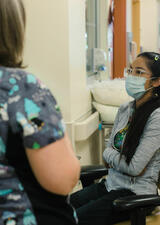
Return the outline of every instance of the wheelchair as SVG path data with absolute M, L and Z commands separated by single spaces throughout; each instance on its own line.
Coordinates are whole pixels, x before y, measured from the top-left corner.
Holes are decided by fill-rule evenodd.
M 160 196 L 158 195 L 139 195 L 135 196 L 129 196 L 117 199 L 113 202 L 115 209 L 118 210 L 125 211 L 130 214 L 130 221 L 126 221 L 115 224 L 113 225 L 160 225 L 160 210 L 158 206 L 160 206 Z M 82 187 L 85 187 L 89 185 L 94 183 L 96 179 L 97 180 L 107 175 L 108 171 L 104 165 L 89 165 L 85 166 L 81 166 L 81 173 L 80 178 L 82 185 Z M 152 210 L 153 209 L 154 209 L 150 215 L 148 215 L 148 212 Z M 157 187 L 157 192 L 158 190 L 158 185 Z

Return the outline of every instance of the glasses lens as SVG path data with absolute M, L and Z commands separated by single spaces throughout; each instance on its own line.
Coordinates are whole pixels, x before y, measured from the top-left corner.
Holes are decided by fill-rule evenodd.
M 145 74 L 152 75 L 146 72 L 147 71 L 140 69 L 138 69 L 134 68 L 136 69 L 129 68 L 125 68 L 124 72 L 125 72 L 126 75 L 133 75 L 138 77 L 139 76 L 144 76 Z
M 133 70 L 130 68 L 126 68 L 125 71 L 127 75 L 133 74 L 132 73 Z

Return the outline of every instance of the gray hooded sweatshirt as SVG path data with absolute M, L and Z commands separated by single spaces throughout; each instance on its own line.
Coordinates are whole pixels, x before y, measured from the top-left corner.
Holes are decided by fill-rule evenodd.
M 105 161 L 109 164 L 111 168 L 109 170 L 106 181 L 106 187 L 108 191 L 120 189 L 128 189 L 137 194 L 157 194 L 157 184 L 159 175 L 160 167 L 160 108 L 158 108 L 151 113 L 146 124 L 138 146 L 136 151 L 131 160 L 130 164 L 128 165 L 125 160 L 125 156 L 123 154 L 120 161 L 120 152 L 115 148 L 114 143 L 114 138 L 118 131 L 119 131 L 127 125 L 132 108 L 134 102 L 130 102 L 122 105 L 120 107 L 117 114 L 112 131 L 107 147 L 103 153 L 103 157 Z M 142 172 L 145 168 L 145 172 L 143 174 Z

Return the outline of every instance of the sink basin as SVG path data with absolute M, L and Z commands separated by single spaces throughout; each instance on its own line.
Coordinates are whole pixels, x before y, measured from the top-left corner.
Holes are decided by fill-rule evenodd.
M 119 107 L 122 104 L 128 101 L 130 101 L 134 99 L 128 95 L 125 89 L 125 80 L 123 79 L 116 79 L 112 80 L 108 79 L 108 80 L 100 82 L 95 83 L 90 89 L 93 96 L 93 101 L 92 103 L 94 108 L 98 111 L 100 116 L 100 120 L 108 124 L 113 124 Z
M 128 95 L 125 89 L 125 80 L 123 79 L 115 79 L 113 80 L 109 79 L 101 82 L 98 82 L 91 87 L 90 88 L 91 92 L 93 96 L 94 101 L 95 101 L 100 104 L 114 106 L 118 107 L 125 102 L 133 100 L 133 98 L 129 96 Z

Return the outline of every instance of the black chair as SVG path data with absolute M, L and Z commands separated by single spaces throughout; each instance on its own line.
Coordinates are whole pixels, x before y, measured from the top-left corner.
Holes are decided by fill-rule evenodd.
M 139 195 L 137 196 L 130 196 L 122 198 L 116 199 L 113 204 L 116 210 L 126 211 L 126 212 L 130 213 L 130 221 L 125 221 L 114 225 L 130 225 L 128 224 L 135 225 L 160 225 L 160 213 L 155 213 L 152 215 L 148 215 L 156 206 L 160 206 L 160 196 L 156 195 Z M 88 166 L 82 166 L 80 179 L 82 184 L 82 187 L 85 187 L 95 182 L 95 180 L 102 178 L 102 177 L 107 175 L 108 172 L 104 165 L 90 165 Z M 158 191 L 158 186 L 157 189 Z

